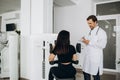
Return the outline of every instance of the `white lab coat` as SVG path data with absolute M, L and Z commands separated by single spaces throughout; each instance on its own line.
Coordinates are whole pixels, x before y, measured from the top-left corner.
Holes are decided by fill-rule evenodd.
M 99 69 L 99 74 L 102 75 L 103 71 L 103 50 L 105 47 L 107 42 L 107 38 L 106 33 L 103 29 L 97 26 L 97 27 L 94 28 L 91 32 L 91 34 L 90 32 L 86 38 L 91 41 L 90 42 L 88 45 L 87 44 L 84 50 L 84 54 L 83 52 L 84 55 L 83 66 L 83 71 L 92 75 L 96 75 Z

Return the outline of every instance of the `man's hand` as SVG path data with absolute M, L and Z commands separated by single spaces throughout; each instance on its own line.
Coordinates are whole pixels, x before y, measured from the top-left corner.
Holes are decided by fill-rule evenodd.
M 89 44 L 89 40 L 88 40 L 83 37 L 82 40 L 82 42 L 86 44 L 87 46 Z

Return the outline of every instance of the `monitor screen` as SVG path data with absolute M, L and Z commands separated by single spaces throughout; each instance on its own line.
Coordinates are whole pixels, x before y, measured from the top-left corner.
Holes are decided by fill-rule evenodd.
M 15 23 L 8 23 L 10 24 L 6 24 L 6 31 L 13 31 L 17 28 L 16 27 Z

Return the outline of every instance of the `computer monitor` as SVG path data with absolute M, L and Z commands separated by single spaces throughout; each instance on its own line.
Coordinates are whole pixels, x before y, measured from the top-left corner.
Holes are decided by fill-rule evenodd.
M 10 24 L 6 24 L 6 31 L 13 31 L 17 28 L 16 27 L 15 23 L 8 23 Z

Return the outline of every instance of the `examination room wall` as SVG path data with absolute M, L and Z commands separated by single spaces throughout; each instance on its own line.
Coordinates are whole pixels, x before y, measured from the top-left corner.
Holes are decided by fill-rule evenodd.
M 59 31 L 64 29 L 70 31 L 71 35 L 71 43 L 74 45 L 76 45 L 77 41 L 78 43 L 81 38 L 82 37 L 87 33 L 89 32 L 89 28 L 87 24 L 86 19 L 89 15 L 94 14 L 95 14 L 95 2 L 92 1 L 94 0 L 90 0 L 84 1 L 82 0 L 78 5 L 66 6 L 54 6 L 54 33 L 58 33 Z M 116 57 L 117 57 L 115 61 L 117 62 L 115 64 L 120 60 L 119 55 L 119 53 L 118 55 L 120 48 L 119 50 L 120 46 L 118 44 L 117 47 L 116 52 L 117 50 Z M 115 68 L 119 70 L 119 69 L 119 65 L 117 63 L 116 67 L 118 67 L 118 68 Z M 83 57 L 81 57 L 82 54 L 80 54 L 80 57 L 82 58 L 78 59 L 81 61 Z M 119 43 L 119 39 L 117 39 L 117 43 Z M 108 71 L 111 71 L 109 70 L 105 69 Z M 119 20 L 120 22 L 120 19 Z
M 93 10 L 92 6 L 93 8 L 92 1 L 90 0 L 86 0 L 88 1 L 81 0 L 79 4 L 78 5 L 64 6 L 61 7 L 57 6 L 54 7 L 54 33 L 58 33 L 59 31 L 64 29 L 70 31 L 71 35 L 71 42 L 73 45 L 77 44 L 75 43 L 79 41 L 77 40 L 81 40 L 79 39 L 86 34 L 89 30 L 89 28 L 87 24 L 86 19 L 89 15 L 93 14 L 93 13 L 92 9 Z

